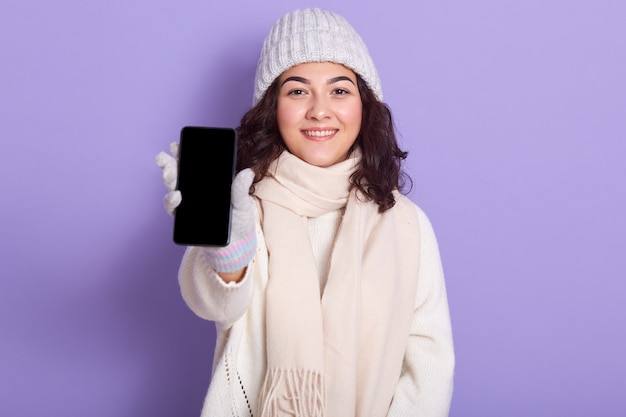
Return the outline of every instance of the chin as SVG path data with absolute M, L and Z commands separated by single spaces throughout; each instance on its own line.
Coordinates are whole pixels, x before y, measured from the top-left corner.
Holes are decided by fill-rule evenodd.
M 322 157 L 308 157 L 304 158 L 300 158 L 302 159 L 309 164 L 312 165 L 320 167 L 327 167 L 331 166 L 335 164 L 340 161 L 338 161 L 334 158 Z

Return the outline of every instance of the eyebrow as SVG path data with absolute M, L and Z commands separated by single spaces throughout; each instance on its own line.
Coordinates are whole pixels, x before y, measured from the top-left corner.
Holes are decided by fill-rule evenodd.
M 310 80 L 307 79 L 302 77 L 296 76 L 292 76 L 287 78 L 281 83 L 281 87 L 288 82 L 291 81 L 299 82 L 308 85 L 310 85 Z M 329 79 L 326 84 L 333 84 L 342 81 L 348 81 L 354 85 L 355 85 L 354 81 L 348 77 L 346 76 L 340 76 Z

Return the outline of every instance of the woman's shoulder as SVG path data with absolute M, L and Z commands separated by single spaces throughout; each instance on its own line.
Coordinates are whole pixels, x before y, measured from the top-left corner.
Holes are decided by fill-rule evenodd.
M 396 201 L 395 206 L 400 207 L 408 212 L 413 212 L 417 216 L 417 220 L 420 227 L 428 231 L 432 231 L 432 225 L 430 220 L 428 216 L 421 206 L 416 203 L 405 195 L 397 191 L 394 191 L 394 197 Z
M 415 213 L 420 217 L 424 217 L 426 216 L 424 212 L 419 205 L 415 203 L 415 202 L 405 195 L 396 190 L 392 193 L 394 194 L 395 203 L 393 208 L 397 210 L 404 210 Z

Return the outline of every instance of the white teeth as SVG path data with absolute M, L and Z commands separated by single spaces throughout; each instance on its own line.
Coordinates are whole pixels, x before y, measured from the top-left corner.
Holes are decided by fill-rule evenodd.
M 307 136 L 318 137 L 330 136 L 336 132 L 336 130 L 324 130 L 322 131 L 317 130 L 313 131 L 304 131 L 304 132 Z

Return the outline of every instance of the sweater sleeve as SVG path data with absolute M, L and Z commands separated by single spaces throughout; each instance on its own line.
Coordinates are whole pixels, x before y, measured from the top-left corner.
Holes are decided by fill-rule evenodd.
M 453 391 L 453 377 L 455 361 L 450 318 L 443 272 L 437 241 L 431 224 L 425 213 L 418 208 L 418 214 L 420 229 L 420 263 L 415 308 L 412 321 L 401 374 L 388 414 L 389 417 L 409 416 L 414 417 L 444 417 L 448 415 Z
M 237 283 L 225 283 L 213 269 L 209 266 L 204 258 L 204 250 L 199 247 L 187 247 L 179 271 L 178 279 L 184 301 L 195 314 L 204 319 L 218 322 L 226 328 L 243 315 L 246 310 L 252 295 L 252 287 L 250 273 L 250 267 L 248 267 L 245 275 L 242 280 Z
M 248 266 L 242 280 L 236 283 L 226 283 L 219 276 L 208 264 L 205 258 L 204 249 L 200 247 L 188 247 L 185 252 L 179 270 L 178 278 L 182 296 L 187 305 L 195 314 L 204 319 L 217 322 L 219 328 L 223 330 L 227 329 L 246 312 L 251 301 L 253 293 L 253 264 L 256 260 L 256 256 Z M 257 215 L 257 223 L 256 228 L 257 240 L 261 243 L 262 235 Z

